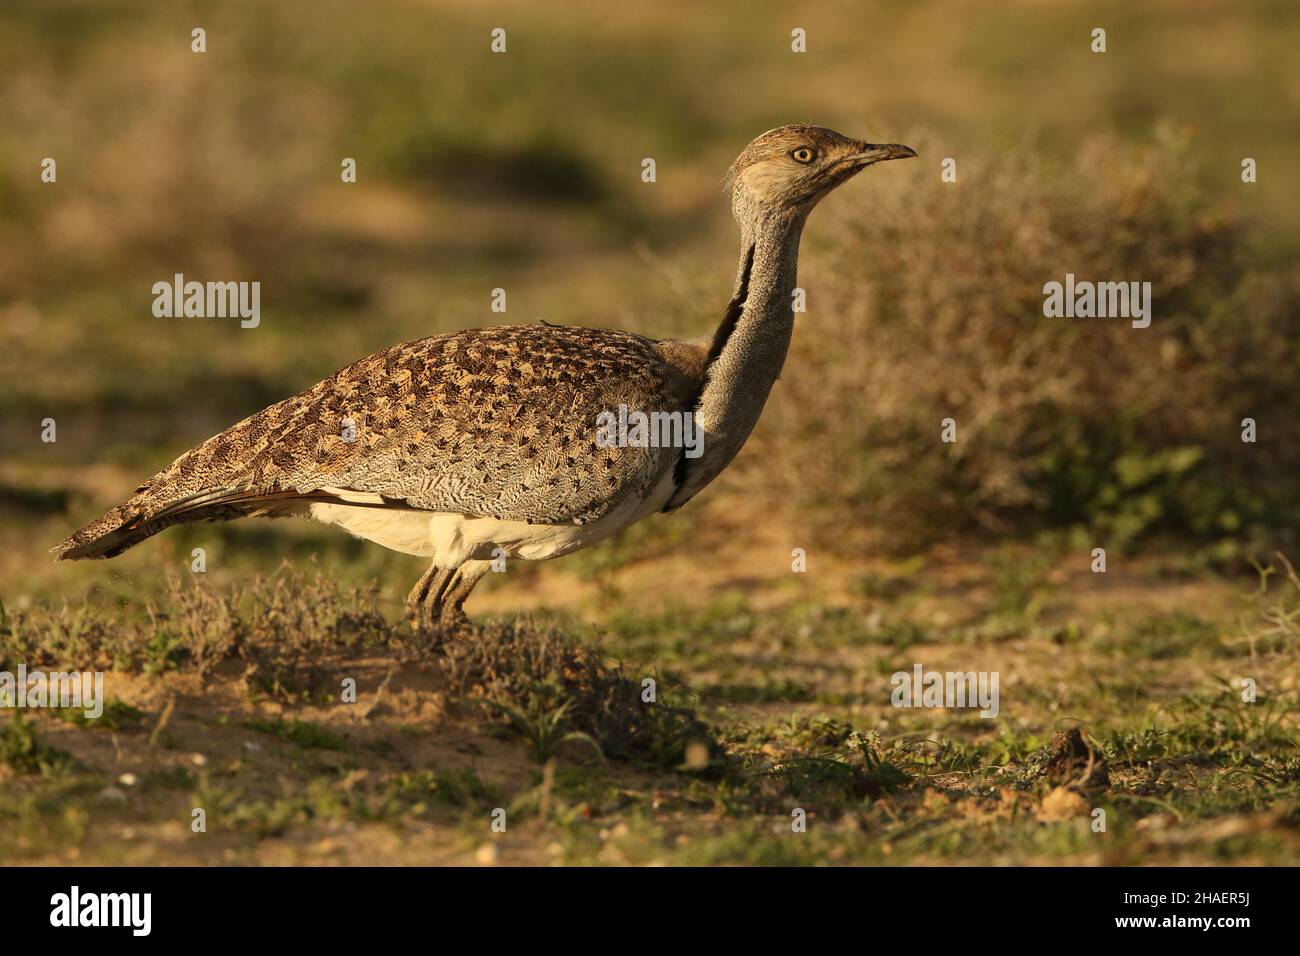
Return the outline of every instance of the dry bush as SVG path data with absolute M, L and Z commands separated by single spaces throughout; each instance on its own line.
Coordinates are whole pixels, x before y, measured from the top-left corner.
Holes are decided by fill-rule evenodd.
M 1300 302 L 1293 279 L 1253 262 L 1241 222 L 1195 181 L 1188 139 L 1161 130 L 1152 144 L 1136 151 L 1105 135 L 1087 140 L 1064 168 L 1051 167 L 1034 148 L 998 151 L 999 166 L 975 157 L 961 161 L 959 183 L 899 189 L 897 177 L 867 174 L 826 205 L 810 228 L 807 284 L 814 308 L 799 320 L 791 363 L 761 438 L 772 495 L 797 502 L 843 546 L 859 544 L 853 529 L 873 529 L 904 548 L 962 530 L 1018 532 L 1053 526 L 1089 527 L 1117 547 L 1158 529 L 1211 537 L 1294 530 L 1300 520 L 1294 477 L 1300 468 L 1300 423 L 1287 402 L 1300 360 Z M 1152 325 L 1135 330 L 1126 319 L 1045 318 L 1043 283 L 1063 280 L 1068 271 L 1079 280 L 1152 282 Z M 1242 444 L 1240 422 L 1247 416 L 1259 421 L 1260 443 Z M 940 443 L 940 421 L 949 416 L 959 425 L 956 444 Z M 916 137 L 928 162 L 946 152 Z
M 449 638 L 444 647 L 444 668 L 454 693 L 520 712 L 539 722 L 562 709 L 573 728 L 594 738 L 607 756 L 623 758 L 658 768 L 674 768 L 687 760 L 687 747 L 697 742 L 716 757 L 718 747 L 713 733 L 688 709 L 663 702 L 643 703 L 641 684 L 625 676 L 620 666 L 607 663 L 600 653 L 552 626 L 518 619 L 467 628 Z
M 317 571 L 302 572 L 287 565 L 230 592 L 218 591 L 200 580 L 171 579 L 159 601 L 110 610 L 91 604 L 7 612 L 0 604 L 0 669 L 14 670 L 20 662 L 31 668 L 159 673 L 175 669 L 207 675 L 228 662 L 251 694 L 289 701 L 319 699 L 337 687 L 328 668 L 369 648 L 389 646 L 413 660 L 424 648 L 404 624 L 390 625 L 377 608 L 377 589 L 346 588 Z M 709 755 L 719 754 L 714 733 L 688 709 L 663 702 L 643 703 L 641 685 L 593 649 L 553 627 L 522 620 L 468 626 L 445 639 L 438 660 L 454 694 L 543 721 L 553 717 L 598 741 L 605 755 L 659 768 L 674 768 L 687 759 L 687 748 L 698 741 Z
M 343 587 L 323 574 L 295 571 L 285 566 L 230 593 L 218 592 L 199 580 L 169 579 L 160 600 L 112 611 L 87 603 L 79 607 L 40 608 L 0 613 L 0 668 L 13 665 L 74 670 L 107 669 L 154 673 L 178 668 L 206 674 L 223 662 L 237 658 L 246 662 L 245 680 L 259 690 L 287 697 L 315 691 L 319 663 L 326 653 L 346 653 L 393 641 L 393 632 L 377 608 L 377 591 Z

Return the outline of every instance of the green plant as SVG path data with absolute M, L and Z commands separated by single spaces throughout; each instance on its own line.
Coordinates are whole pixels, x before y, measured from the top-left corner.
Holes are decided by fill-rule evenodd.
M 567 715 L 573 705 L 573 701 L 566 701 L 556 707 L 548 709 L 536 698 L 527 708 L 514 707 L 504 703 L 490 700 L 486 702 L 488 706 L 507 717 L 509 725 L 516 735 L 528 741 L 532 747 L 535 759 L 540 763 L 553 758 L 566 743 L 586 743 L 604 760 L 604 755 L 598 742 L 588 733 L 573 729 Z
M 52 775 L 69 769 L 73 763 L 71 756 L 65 752 L 43 743 L 37 738 L 34 722 L 24 717 L 19 711 L 15 710 L 9 722 L 0 727 L 0 761 L 18 773 Z

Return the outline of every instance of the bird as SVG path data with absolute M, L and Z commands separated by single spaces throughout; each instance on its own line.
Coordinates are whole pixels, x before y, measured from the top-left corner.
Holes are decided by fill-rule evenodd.
M 406 600 L 406 618 L 417 633 L 449 633 L 469 623 L 462 606 L 476 584 L 498 559 L 550 560 L 593 545 L 653 514 L 675 512 L 729 466 L 751 434 L 784 364 L 792 335 L 799 245 L 807 217 L 826 195 L 875 163 L 918 155 L 907 145 L 868 143 L 816 125 L 792 124 L 763 132 L 742 150 L 723 180 L 740 233 L 740 252 L 733 292 L 716 332 L 699 338 L 657 340 L 627 331 L 545 324 L 481 327 L 404 342 L 362 358 L 317 384 L 254 414 L 194 447 L 137 487 L 125 501 L 84 526 L 52 549 L 58 560 L 112 558 L 171 525 L 259 517 L 308 516 L 390 549 L 431 561 Z M 618 410 L 686 416 L 701 439 L 692 454 L 671 442 L 602 439 L 597 424 Z

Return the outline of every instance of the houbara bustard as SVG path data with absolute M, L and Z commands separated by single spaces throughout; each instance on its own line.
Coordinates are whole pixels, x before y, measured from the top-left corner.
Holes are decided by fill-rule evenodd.
M 82 528 L 54 549 L 61 560 L 113 557 L 170 525 L 258 516 L 307 515 L 389 548 L 433 561 L 406 601 L 413 627 L 433 631 L 463 622 L 462 604 L 495 558 L 552 559 L 595 544 L 654 512 L 672 512 L 693 497 L 730 463 L 751 433 L 785 361 L 794 321 L 792 303 L 801 233 L 810 211 L 830 191 L 874 163 L 917 155 L 905 145 L 872 145 L 817 126 L 789 125 L 762 134 L 743 150 L 726 177 L 742 243 L 733 296 L 712 338 L 657 341 L 625 331 L 541 324 L 477 329 L 418 339 L 370 355 L 297 395 L 270 406 L 209 439 L 139 486 L 128 500 Z M 691 451 L 653 442 L 601 440 L 599 423 L 618 411 L 690 414 L 702 444 Z

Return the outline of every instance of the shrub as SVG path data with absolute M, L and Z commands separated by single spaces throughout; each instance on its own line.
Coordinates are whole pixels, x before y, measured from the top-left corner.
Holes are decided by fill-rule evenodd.
M 1161 530 L 1207 538 L 1267 534 L 1289 539 L 1300 522 L 1294 476 L 1300 471 L 1300 418 L 1285 412 L 1300 360 L 1300 298 L 1294 278 L 1253 261 L 1242 222 L 1196 181 L 1188 138 L 1162 129 L 1151 144 L 1133 153 L 1107 135 L 1082 142 L 1069 163 L 1053 167 L 1035 149 L 999 150 L 995 167 L 987 156 L 962 161 L 959 183 L 900 189 L 897 177 L 866 175 L 814 217 L 807 279 L 815 308 L 800 317 L 789 368 L 759 437 L 774 494 L 796 502 L 846 546 L 857 543 L 851 529 L 874 529 L 904 548 L 961 530 L 1020 532 L 1050 527 L 1086 527 L 1117 548 Z M 1079 280 L 1152 282 L 1151 327 L 1135 330 L 1126 319 L 1045 318 L 1043 285 L 1069 272 Z M 957 443 L 940 443 L 940 421 L 949 416 L 957 421 Z M 1259 443 L 1241 442 L 1241 419 L 1259 421 Z M 920 138 L 920 154 L 935 159 L 943 149 Z

